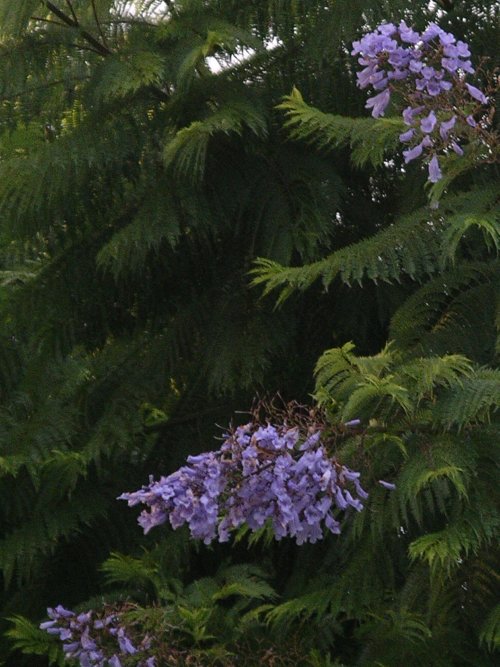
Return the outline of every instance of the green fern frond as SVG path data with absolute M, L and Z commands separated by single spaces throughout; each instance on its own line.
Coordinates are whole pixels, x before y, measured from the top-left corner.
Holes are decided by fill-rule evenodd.
M 412 406 L 412 402 L 407 388 L 398 383 L 390 376 L 383 378 L 379 378 L 368 375 L 364 375 L 363 379 L 349 397 L 341 413 L 342 419 L 347 420 L 354 418 L 370 419 L 375 414 L 384 415 L 395 406 L 400 408 L 406 413 L 410 413 Z
M 398 406 L 405 412 L 409 412 L 412 406 L 410 394 L 401 381 L 401 376 L 394 373 L 398 366 L 398 355 L 389 343 L 379 354 L 368 357 L 359 357 L 351 353 L 354 348 L 351 342 L 340 348 L 329 349 L 319 358 L 315 369 L 317 397 L 325 397 L 327 402 L 332 399 L 340 405 L 340 418 L 344 420 L 357 417 L 370 419 L 376 411 L 383 415 L 392 406 Z
M 106 514 L 109 506 L 109 500 L 103 497 L 102 493 L 94 491 L 92 494 L 89 488 L 74 495 L 62 505 L 45 506 L 42 511 L 33 513 L 31 518 L 24 521 L 22 525 L 6 533 L 0 542 L 0 568 L 7 586 L 15 576 L 20 584 L 28 580 L 40 565 L 42 555 L 48 556 L 54 552 L 60 540 L 76 535 L 86 525 L 90 524 Z
M 332 589 L 325 584 L 324 588 L 309 592 L 277 605 L 266 614 L 266 621 L 272 625 L 287 625 L 295 620 L 302 618 L 309 619 L 315 616 L 320 616 L 326 613 L 332 601 Z
M 137 92 L 140 88 L 160 84 L 164 75 L 165 65 L 165 59 L 163 55 L 155 51 L 141 50 L 134 49 L 129 52 L 124 51 L 119 54 L 109 56 L 94 73 L 95 80 L 93 93 L 96 100 L 104 102 L 129 96 Z
M 173 166 L 176 172 L 180 175 L 194 181 L 198 181 L 202 177 L 204 172 L 209 141 L 217 134 L 229 135 L 233 134 L 241 136 L 245 128 L 257 136 L 265 136 L 267 129 L 267 120 L 260 106 L 253 101 L 242 99 L 234 99 L 227 102 L 204 119 L 194 121 L 187 127 L 180 130 L 166 143 L 164 151 L 164 162 L 166 166 Z
M 121 123 L 116 118 L 111 125 L 103 126 L 94 118 L 89 117 L 75 130 L 58 138 L 52 143 L 45 144 L 34 156 L 16 157 L 3 161 L 0 170 L 0 181 L 1 211 L 4 218 L 4 225 L 9 227 L 16 236 L 33 235 L 33 229 L 28 223 L 40 219 L 42 205 L 45 211 L 52 211 L 50 217 L 53 224 L 53 217 L 58 214 L 67 216 L 71 208 L 74 215 L 81 210 L 81 202 L 69 202 L 67 196 L 67 187 L 72 188 L 74 192 L 78 192 L 82 186 L 88 190 L 93 179 L 104 172 L 110 174 L 114 172 L 116 178 L 120 178 L 123 168 L 123 161 L 130 158 L 137 146 L 130 131 L 130 119 Z
M 66 662 L 62 648 L 59 639 L 50 635 L 45 631 L 40 629 L 33 623 L 26 618 L 19 616 L 13 616 L 7 619 L 12 625 L 4 634 L 12 641 L 12 649 L 17 650 L 26 655 L 40 655 L 46 657 L 50 666 L 56 665 L 62 667 Z
M 264 285 L 263 293 L 267 294 L 276 289 L 281 289 L 277 302 L 281 304 L 295 291 L 303 291 L 310 287 L 316 280 L 321 279 L 324 286 L 328 287 L 337 275 L 348 285 L 355 282 L 362 284 L 363 279 L 386 282 L 400 281 L 405 274 L 414 279 L 420 280 L 433 274 L 437 269 L 441 255 L 439 240 L 439 229 L 430 224 L 428 212 L 424 210 L 400 220 L 392 226 L 382 230 L 373 236 L 341 249 L 322 260 L 302 267 L 284 267 L 270 260 L 259 258 L 254 263 L 254 268 L 249 272 L 253 276 L 252 285 L 257 286 Z
M 125 273 L 135 273 L 143 268 L 148 257 L 159 253 L 163 243 L 175 247 L 181 232 L 179 212 L 175 203 L 173 193 L 159 183 L 157 189 L 146 197 L 133 219 L 124 227 L 115 233 L 107 243 L 101 247 L 96 257 L 97 265 L 112 272 L 116 281 Z
M 432 632 L 421 616 L 404 609 L 398 610 L 390 610 L 383 616 L 372 613 L 368 615 L 373 618 L 376 628 L 370 627 L 372 624 L 368 623 L 368 627 L 362 627 L 362 635 L 366 631 L 373 632 L 379 639 L 382 634 L 387 635 L 385 640 L 390 638 L 400 641 L 419 642 L 423 642 L 432 636 Z
M 233 596 L 255 600 L 273 600 L 277 598 L 277 592 L 268 584 L 261 580 L 247 578 L 239 581 L 235 581 L 226 584 L 219 589 L 211 598 L 215 601 L 224 600 Z
M 420 281 L 433 275 L 455 254 L 455 246 L 452 255 L 448 255 L 448 236 L 453 236 L 458 228 L 457 244 L 465 231 L 462 221 L 468 221 L 467 226 L 479 225 L 481 219 L 489 230 L 489 234 L 496 239 L 498 231 L 494 208 L 498 195 L 498 189 L 490 185 L 478 191 L 475 199 L 476 190 L 446 197 L 441 204 L 441 213 L 437 214 L 425 208 L 399 219 L 392 225 L 379 231 L 373 236 L 336 251 L 321 261 L 300 267 L 285 267 L 274 261 L 262 258 L 257 259 L 251 272 L 253 286 L 264 286 L 263 294 L 267 295 L 276 289 L 280 290 L 277 303 L 281 304 L 296 291 L 304 291 L 320 278 L 326 289 L 337 276 L 348 285 L 365 280 L 389 282 L 399 282 L 406 276 Z M 457 270 L 456 277 L 459 281 L 472 280 L 471 271 L 480 271 L 479 263 L 465 264 L 465 271 Z M 439 293 L 442 300 L 449 294 L 445 288 Z M 453 272 L 446 272 L 447 279 L 452 281 Z M 494 268 L 491 264 L 489 271 Z
M 308 142 L 323 148 L 329 148 L 349 146 L 351 150 L 351 159 L 356 166 L 361 167 L 368 163 L 378 167 L 383 161 L 389 151 L 397 146 L 399 142 L 398 137 L 404 127 L 403 122 L 399 119 L 356 119 L 324 113 L 306 104 L 298 90 L 294 88 L 291 95 L 285 97 L 283 101 L 277 108 L 285 112 L 287 119 L 284 126 L 290 130 L 291 138 Z
M 448 387 L 460 384 L 462 380 L 471 375 L 472 371 L 472 366 L 470 361 L 465 357 L 461 355 L 446 355 L 442 357 L 421 357 L 402 364 L 397 371 L 404 377 L 409 379 L 412 385 L 410 391 L 415 392 L 418 401 L 426 395 L 431 396 L 437 387 Z
M 149 561 L 148 555 L 142 558 L 136 558 L 131 556 L 113 552 L 107 560 L 102 564 L 100 569 L 104 574 L 107 584 L 122 584 L 128 586 L 145 585 L 145 584 L 157 587 L 159 582 L 157 566 Z
M 500 408 L 500 370 L 492 369 L 479 369 L 473 375 L 465 379 L 461 383 L 451 387 L 443 393 L 433 415 L 436 422 L 442 423 L 448 427 L 457 426 L 461 428 L 467 424 L 475 423 L 488 422 Z
M 491 650 L 500 649 L 500 604 L 497 604 L 492 610 L 483 624 L 480 635 L 480 640 Z
M 443 266 L 449 261 L 453 262 L 460 242 L 470 229 L 475 227 L 482 232 L 485 246 L 490 248 L 498 254 L 500 250 L 500 216 L 498 203 L 500 195 L 498 187 L 492 186 L 476 190 L 473 203 L 465 199 L 456 213 L 446 217 L 446 227 L 443 234 Z
M 350 341 L 340 348 L 333 348 L 323 353 L 317 362 L 315 367 L 316 385 L 316 390 L 324 390 L 332 395 L 337 394 L 344 396 L 348 396 L 361 380 L 362 376 L 356 362 L 357 360 L 354 354 L 351 354 L 355 347 Z
M 456 504 L 456 499 L 468 500 L 473 479 L 477 469 L 476 453 L 465 447 L 459 438 L 443 435 L 438 438 L 434 437 L 432 453 L 427 454 L 418 448 L 404 464 L 397 478 L 398 496 L 402 522 L 408 523 L 408 510 L 420 525 L 426 511 L 434 515 L 440 513 L 447 515 Z
M 425 284 L 405 301 L 392 318 L 390 328 L 390 337 L 397 341 L 398 346 L 408 349 L 424 341 L 427 334 L 433 334 L 439 329 L 447 326 L 450 315 L 453 311 L 453 302 L 465 291 L 487 280 L 496 271 L 496 267 L 490 263 L 469 263 L 463 262 L 456 269 L 448 271 Z
M 424 560 L 433 571 L 442 570 L 449 574 L 452 570 L 457 568 L 465 557 L 471 554 L 476 554 L 485 544 L 489 544 L 498 537 L 498 532 L 500 528 L 500 519 L 495 515 L 494 508 L 489 507 L 483 510 L 477 507 L 474 515 L 469 511 L 456 520 L 451 522 L 441 531 L 425 534 L 413 541 L 409 547 L 409 554 L 412 559 Z
M 30 17 L 38 11 L 44 12 L 43 3 L 39 0 L 20 0 L 14 3 L 7 0 L 1 0 L 0 5 L 0 15 L 1 37 L 17 37 L 26 29 L 30 21 Z M 48 14 L 46 8 L 44 13 Z

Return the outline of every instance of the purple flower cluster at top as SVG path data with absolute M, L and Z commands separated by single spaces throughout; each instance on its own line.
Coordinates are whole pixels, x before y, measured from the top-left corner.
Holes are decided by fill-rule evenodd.
M 323 525 L 334 534 L 340 533 L 339 513 L 350 508 L 359 511 L 363 509 L 362 501 L 369 495 L 360 486 L 359 474 L 340 464 L 327 451 L 320 439 L 320 430 L 302 435 L 298 427 L 267 425 L 248 423 L 226 436 L 220 450 L 189 457 L 188 464 L 172 474 L 157 481 L 150 480 L 150 484 L 135 492 L 121 494 L 120 499 L 127 500 L 129 505 L 145 504 L 150 509 L 142 512 L 138 520 L 145 532 L 169 520 L 174 529 L 188 523 L 193 538 L 202 540 L 207 544 L 216 539 L 221 542 L 228 541 L 231 531 L 245 524 L 254 532 L 270 521 L 277 540 L 287 536 L 294 537 L 297 543 L 315 542 L 323 537 Z
M 50 620 L 40 624 L 40 628 L 57 637 L 63 642 L 63 648 L 66 658 L 78 660 L 81 667 L 124 667 L 126 658 L 135 654 L 140 655 L 149 648 L 149 638 L 145 638 L 138 647 L 134 646 L 125 629 L 119 625 L 119 615 L 112 613 L 97 618 L 92 611 L 78 614 L 59 605 L 54 608 L 49 608 L 47 612 Z M 158 667 L 154 657 L 149 657 L 134 663 L 138 667 Z
M 428 155 L 429 181 L 437 182 L 442 176 L 437 154 L 444 150 L 452 150 L 460 156 L 463 152 L 458 139 L 477 125 L 474 115 L 489 100 L 481 90 L 464 81 L 465 76 L 475 71 L 469 58 L 471 54 L 467 44 L 433 23 L 429 24 L 424 32 L 418 33 L 402 21 L 398 26 L 385 22 L 353 44 L 352 55 L 359 55 L 358 62 L 364 68 L 357 73 L 358 85 L 362 89 L 371 87 L 376 94 L 368 99 L 366 108 L 372 109 L 372 116 L 376 118 L 383 116 L 390 101 L 392 92 L 397 91 L 409 104 L 403 113 L 403 119 L 409 129 L 400 136 L 401 142 L 411 144 L 403 153 L 406 164 L 424 153 Z

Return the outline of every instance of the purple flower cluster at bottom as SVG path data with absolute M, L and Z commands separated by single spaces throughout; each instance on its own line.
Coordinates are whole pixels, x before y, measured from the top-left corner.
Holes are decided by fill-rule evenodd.
M 63 643 L 63 650 L 67 658 L 78 660 L 81 667 L 124 667 L 126 657 L 133 655 L 139 656 L 148 650 L 150 642 L 147 637 L 143 639 L 140 645 L 134 646 L 124 627 L 120 626 L 120 616 L 114 612 L 98 617 L 92 610 L 78 614 L 59 605 L 54 608 L 49 608 L 47 612 L 50 620 L 40 624 L 40 628 L 50 634 L 58 637 Z M 154 657 L 140 659 L 135 663 L 136 667 L 158 667 Z
M 295 538 L 297 544 L 313 543 L 323 537 L 323 526 L 336 535 L 342 530 L 339 519 L 342 512 L 350 509 L 361 511 L 368 495 L 361 486 L 359 480 L 360 473 L 352 471 L 332 457 L 322 443 L 320 430 L 303 434 L 298 427 L 267 425 L 249 423 L 226 435 L 220 450 L 189 457 L 188 464 L 172 474 L 151 482 L 139 491 L 121 494 L 120 499 L 128 501 L 129 506 L 144 504 L 150 509 L 140 513 L 139 522 L 146 534 L 151 528 L 169 521 L 174 529 L 188 523 L 193 538 L 202 540 L 207 544 L 216 539 L 221 542 L 228 541 L 231 531 L 245 524 L 254 532 L 270 521 L 276 540 L 288 536 Z

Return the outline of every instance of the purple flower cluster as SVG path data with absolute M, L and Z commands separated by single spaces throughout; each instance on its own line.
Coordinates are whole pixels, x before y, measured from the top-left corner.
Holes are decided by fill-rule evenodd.
M 321 440 L 321 431 L 303 433 L 299 427 L 260 425 L 251 422 L 226 435 L 219 450 L 188 457 L 188 464 L 167 477 L 149 483 L 139 491 L 121 494 L 120 499 L 127 500 L 129 505 L 145 504 L 150 509 L 142 512 L 138 520 L 145 532 L 169 520 L 174 529 L 188 523 L 193 538 L 202 540 L 207 544 L 216 539 L 221 542 L 228 541 L 231 531 L 245 524 L 254 532 L 269 521 L 278 540 L 286 536 L 294 537 L 297 543 L 315 542 L 323 537 L 323 525 L 334 534 L 340 533 L 339 513 L 350 508 L 360 512 L 368 495 L 360 485 L 359 474 L 340 464 L 327 451 Z
M 47 610 L 50 620 L 40 624 L 40 628 L 57 637 L 63 642 L 63 650 L 67 658 L 78 660 L 81 667 L 123 667 L 127 664 L 127 657 L 134 655 L 139 656 L 149 649 L 150 640 L 146 637 L 137 647 L 133 644 L 124 627 L 120 626 L 120 616 L 114 612 L 98 617 L 92 610 L 78 614 L 59 605 Z M 157 667 L 154 656 L 133 662 L 138 667 Z
M 464 81 L 466 75 L 475 71 L 469 58 L 471 54 L 468 45 L 443 30 L 434 23 L 429 24 L 424 33 L 417 33 L 402 20 L 398 27 L 390 22 L 382 24 L 359 40 L 353 43 L 352 55 L 359 55 L 358 62 L 364 68 L 357 74 L 358 86 L 363 89 L 371 87 L 376 94 L 367 101 L 366 108 L 372 109 L 372 116 L 376 118 L 383 116 L 394 91 L 399 93 L 408 104 L 403 113 L 403 120 L 409 129 L 400 135 L 400 141 L 411 145 L 403 153 L 406 163 L 420 157 L 424 152 L 428 157 L 429 181 L 436 182 L 442 178 L 438 157 L 439 152 L 452 150 L 459 155 L 464 155 L 458 138 L 470 134 L 471 128 L 478 127 L 474 116 L 489 100 L 481 90 Z

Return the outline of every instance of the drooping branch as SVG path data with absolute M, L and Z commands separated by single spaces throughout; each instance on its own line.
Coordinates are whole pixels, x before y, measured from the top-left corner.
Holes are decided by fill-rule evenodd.
M 98 15 L 95 3 L 95 0 L 92 0 L 91 3 L 95 22 L 102 40 L 103 46 L 104 44 L 107 48 L 107 42 Z
M 45 5 L 63 24 L 77 30 L 81 36 L 93 49 L 97 54 L 104 56 L 108 56 L 112 54 L 112 50 L 106 45 L 102 43 L 98 40 L 90 33 L 81 26 L 70 2 L 67 0 L 68 4 L 71 8 L 72 16 L 65 13 L 50 0 L 46 0 Z M 149 88 L 157 98 L 163 101 L 169 99 L 168 94 L 156 86 L 151 85 Z
M 101 55 L 106 56 L 111 54 L 111 50 L 92 36 L 88 31 L 82 28 L 76 17 L 74 18 L 65 13 L 50 1 L 46 1 L 47 8 L 65 24 L 70 27 L 77 29 L 81 35 L 88 43 L 92 45 L 97 52 Z
M 65 24 L 55 20 L 47 18 L 44 18 L 40 16 L 34 15 L 30 16 L 31 21 L 32 20 L 45 23 L 53 24 L 59 26 L 65 27 Z
M 73 7 L 71 0 L 66 0 L 66 4 L 67 4 L 69 8 L 74 21 L 77 23 L 78 23 L 78 19 Z

